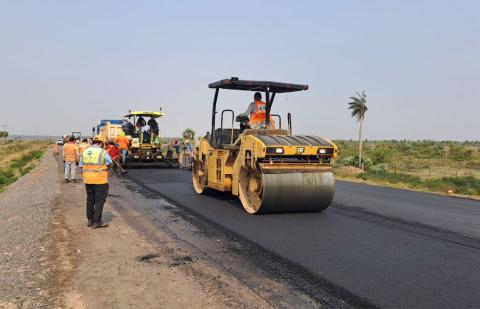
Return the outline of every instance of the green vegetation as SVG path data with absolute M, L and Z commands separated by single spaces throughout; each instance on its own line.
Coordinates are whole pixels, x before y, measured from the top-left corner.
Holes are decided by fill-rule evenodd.
M 368 109 L 366 105 L 367 101 L 366 100 L 366 95 L 364 90 L 361 94 L 357 92 L 355 96 L 349 97 L 352 101 L 348 103 L 348 109 L 351 110 L 351 117 L 356 118 L 359 123 L 359 132 L 358 153 L 358 157 L 357 164 L 361 169 L 363 161 L 362 158 L 363 154 L 362 147 L 363 143 L 362 134 L 363 125 L 366 113 Z
M 11 142 L 0 145 L 0 192 L 4 190 L 5 187 L 16 181 L 20 177 L 31 171 L 35 166 L 45 151 L 52 142 L 38 141 L 26 141 L 24 142 Z
M 185 139 L 192 139 L 194 138 L 196 133 L 193 129 L 189 128 L 188 128 L 183 131 L 182 136 Z
M 446 141 L 442 142 L 426 141 L 393 141 L 364 141 L 364 156 L 362 160 L 364 165 L 364 171 L 351 167 L 358 166 L 359 162 L 357 152 L 358 143 L 351 141 L 336 141 L 341 153 L 334 166 L 338 178 L 357 179 L 373 183 L 420 190 L 480 197 L 480 142 L 456 142 Z

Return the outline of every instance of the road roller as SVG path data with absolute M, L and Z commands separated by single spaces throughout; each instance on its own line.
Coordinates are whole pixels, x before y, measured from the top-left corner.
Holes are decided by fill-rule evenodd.
M 282 130 L 282 116 L 270 113 L 276 94 L 304 91 L 308 89 L 308 85 L 265 81 L 242 80 L 235 77 L 210 83 L 208 87 L 215 90 L 213 102 L 211 129 L 205 136 L 196 140 L 193 154 L 192 177 L 194 190 L 199 194 L 214 190 L 231 193 L 239 198 L 244 209 L 251 214 L 274 213 L 309 212 L 325 210 L 331 203 L 335 192 L 335 184 L 332 165 L 338 153 L 337 146 L 328 139 L 313 135 L 292 135 L 292 115 L 287 113 L 287 128 Z M 220 89 L 261 92 L 265 94 L 266 117 L 264 127 L 252 129 L 248 124 L 248 117 L 235 117 L 235 112 L 230 108 L 217 113 L 217 103 Z M 220 127 L 216 126 L 216 119 L 220 117 Z M 237 129 L 234 120 L 240 122 Z

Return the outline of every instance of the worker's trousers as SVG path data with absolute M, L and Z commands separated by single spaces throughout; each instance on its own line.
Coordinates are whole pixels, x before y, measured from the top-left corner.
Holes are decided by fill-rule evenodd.
M 87 195 L 86 212 L 88 220 L 98 224 L 102 223 L 102 216 L 104 204 L 106 200 L 108 193 L 109 187 L 109 183 L 105 184 L 85 184 L 86 188 Z
M 76 162 L 66 162 L 64 168 L 65 169 L 64 174 L 64 178 L 67 180 L 74 180 L 76 175 Z
M 123 149 L 121 150 L 122 164 L 125 164 L 126 160 L 126 155 L 127 157 L 128 150 Z

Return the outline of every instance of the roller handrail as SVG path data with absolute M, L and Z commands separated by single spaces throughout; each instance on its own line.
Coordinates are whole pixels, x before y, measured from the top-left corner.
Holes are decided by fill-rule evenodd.
M 233 142 L 234 130 L 234 111 L 230 109 L 226 109 L 221 112 L 221 124 L 220 131 L 221 129 L 220 145 L 224 144 L 223 143 L 223 117 L 225 112 L 231 112 L 232 116 L 231 127 L 231 139 L 230 144 L 234 143 Z

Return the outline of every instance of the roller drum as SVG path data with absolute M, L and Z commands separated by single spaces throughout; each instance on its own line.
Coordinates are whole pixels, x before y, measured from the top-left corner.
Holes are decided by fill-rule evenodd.
M 320 211 L 327 208 L 331 203 L 333 199 L 335 190 L 335 181 L 332 171 L 316 171 L 314 172 L 297 172 L 275 173 L 246 173 L 242 179 L 245 185 L 240 184 L 240 198 L 245 209 L 251 213 L 278 213 L 309 212 Z M 261 181 L 261 188 L 258 188 Z

